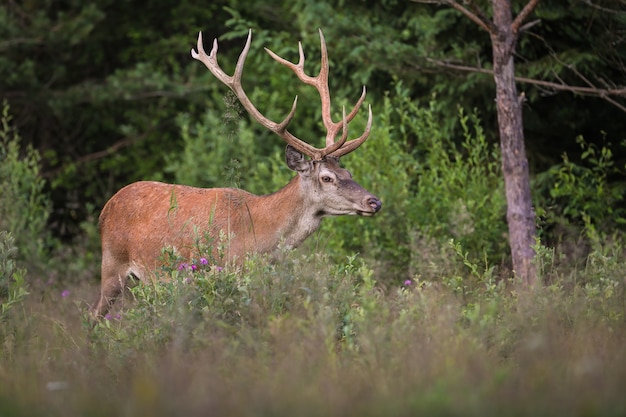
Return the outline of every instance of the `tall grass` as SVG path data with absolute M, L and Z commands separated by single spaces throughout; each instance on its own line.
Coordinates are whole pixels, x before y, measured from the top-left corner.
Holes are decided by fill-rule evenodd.
M 91 416 L 268 415 L 359 416 L 440 415 L 623 415 L 626 411 L 626 365 L 626 310 L 622 260 L 593 252 L 588 261 L 588 269 L 572 276 L 556 276 L 550 286 L 522 290 L 513 282 L 485 280 L 484 290 L 463 296 L 452 280 L 405 282 L 403 286 L 381 290 L 372 279 L 372 271 L 357 256 L 335 266 L 324 256 L 289 252 L 280 263 L 270 263 L 264 258 L 250 259 L 242 269 L 208 267 L 165 271 L 172 279 L 169 283 L 134 286 L 122 307 L 92 329 L 84 317 L 85 299 L 96 292 L 91 284 L 64 291 L 41 288 L 2 323 L 3 346 L 0 361 L 0 415 Z M 543 258 L 550 264 L 550 251 Z

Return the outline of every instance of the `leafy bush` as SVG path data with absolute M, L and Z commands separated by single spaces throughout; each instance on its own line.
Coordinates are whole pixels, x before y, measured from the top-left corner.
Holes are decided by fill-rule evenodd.
M 39 167 L 40 157 L 37 151 L 30 145 L 22 149 L 19 134 L 11 128 L 11 119 L 8 103 L 3 103 L 0 131 L 0 229 L 11 232 L 17 247 L 17 259 L 21 261 L 43 258 L 48 248 L 50 236 L 46 228 L 51 206 L 48 198 L 44 191 L 45 181 L 39 176 Z
M 330 342 L 350 343 L 354 327 L 350 325 L 349 312 L 358 301 L 363 287 L 367 291 L 372 289 L 371 271 L 355 256 L 340 265 L 331 265 L 325 255 L 298 256 L 293 251 L 283 251 L 282 262 L 272 262 L 265 256 L 250 257 L 242 267 L 222 267 L 203 257 L 187 261 L 172 256 L 173 263 L 163 268 L 159 273 L 160 280 L 150 283 L 139 283 L 131 289 L 132 302 L 118 313 L 111 313 L 94 329 L 93 336 L 107 352 L 117 352 L 121 359 L 134 352 L 158 351 L 172 346 L 186 350 L 201 348 L 211 341 L 206 339 L 207 334 L 234 334 L 242 329 L 264 329 L 279 317 L 292 316 L 314 321 L 325 327 Z
M 267 181 L 267 174 L 260 166 L 266 154 L 262 141 L 241 117 L 239 104 L 235 102 L 234 95 L 226 94 L 226 107 L 221 115 L 216 114 L 216 109 L 208 108 L 200 121 L 193 122 L 188 114 L 180 114 L 177 120 L 183 142 L 182 153 L 166 157 L 165 173 L 172 173 L 176 183 L 208 187 L 221 187 L 228 186 L 248 189 L 251 183 L 258 188 L 262 181 Z M 272 145 L 277 141 L 272 138 Z M 242 171 L 247 174 L 242 177 Z
M 570 160 L 567 154 L 563 154 L 563 162 L 540 174 L 535 180 L 537 210 L 541 223 L 541 236 L 546 244 L 556 247 L 571 262 L 576 263 L 592 251 L 601 251 L 606 240 L 619 242 L 623 240 L 626 227 L 626 183 L 623 179 L 626 175 L 626 165 L 620 166 L 614 159 L 610 143 L 599 148 L 592 144 L 588 144 L 581 136 L 577 140 L 582 150 L 581 159 L 578 163 Z M 626 146 L 626 141 L 621 145 Z
M 419 172 L 419 200 L 421 206 L 416 217 L 423 224 L 430 234 L 436 235 L 441 233 L 459 240 L 465 248 L 470 248 L 480 254 L 484 252 L 491 256 L 501 254 L 505 246 L 503 238 L 505 230 L 504 215 L 505 202 L 497 146 L 488 143 L 482 131 L 478 117 L 474 114 L 467 116 L 459 108 L 459 120 L 463 133 L 461 149 L 457 149 L 453 141 L 443 136 L 438 136 L 431 130 L 436 129 L 432 113 L 426 113 L 427 124 L 426 128 L 417 127 L 426 150 L 425 163 L 421 165 Z
M 0 231 L 0 323 L 7 317 L 9 310 L 24 299 L 28 295 L 27 286 L 24 279 L 26 272 L 23 268 L 18 268 L 15 261 L 15 257 L 18 251 L 17 247 L 14 246 L 14 240 L 10 233 L 6 231 Z

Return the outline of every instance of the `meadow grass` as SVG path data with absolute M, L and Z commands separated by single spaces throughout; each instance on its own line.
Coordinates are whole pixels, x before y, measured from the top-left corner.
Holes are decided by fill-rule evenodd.
M 52 287 L 30 288 L 31 294 L 0 323 L 3 338 L 0 362 L 0 416 L 204 416 L 209 415 L 292 416 L 517 415 L 620 416 L 626 414 L 626 314 L 623 259 L 593 253 L 583 270 L 552 276 L 550 284 L 528 289 L 509 281 L 484 276 L 471 293 L 460 291 L 455 280 L 422 281 L 415 279 L 398 286 L 378 286 L 369 267 L 355 255 L 336 265 L 323 255 L 305 255 L 295 252 L 272 264 L 264 258 L 249 259 L 240 269 L 200 265 L 196 270 L 175 267 L 159 272 L 172 278 L 166 284 L 136 285 L 107 319 L 92 327 L 86 319 L 87 302 L 96 299 L 96 281 L 65 288 Z

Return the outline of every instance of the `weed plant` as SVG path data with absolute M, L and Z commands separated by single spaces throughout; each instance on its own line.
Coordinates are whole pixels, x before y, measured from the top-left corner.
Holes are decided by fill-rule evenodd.
M 3 100 L 1 109 L 0 128 L 0 231 L 4 230 L 10 232 L 16 243 L 17 252 L 16 257 L 20 260 L 25 260 L 33 258 L 45 257 L 49 252 L 50 239 L 46 229 L 51 206 L 49 200 L 44 192 L 45 181 L 39 174 L 40 155 L 32 146 L 23 147 L 18 132 L 13 129 L 11 125 L 12 120 L 7 102 Z

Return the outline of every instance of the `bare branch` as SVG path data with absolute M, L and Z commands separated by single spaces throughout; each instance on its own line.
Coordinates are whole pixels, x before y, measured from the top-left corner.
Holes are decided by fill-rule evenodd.
M 536 7 L 540 0 L 530 0 L 524 7 L 522 10 L 514 20 L 511 26 L 512 32 L 516 34 L 518 33 L 523 23 L 530 14 Z
M 497 33 L 497 29 L 491 20 L 485 18 L 485 14 L 480 11 L 480 14 L 475 13 L 466 8 L 454 0 L 445 0 L 444 3 L 454 8 L 462 13 L 471 20 L 473 21 L 486 31 L 491 34 Z M 468 0 L 467 3 L 472 6 L 472 9 L 476 10 L 480 10 L 480 8 L 474 4 L 471 0 Z
M 599 88 L 595 86 L 585 77 L 581 77 L 581 74 L 576 71 L 573 71 L 589 86 L 572 86 L 562 81 L 559 83 L 524 77 L 515 77 L 515 81 L 521 83 L 528 84 L 556 91 L 563 91 L 584 96 L 597 97 L 605 100 L 626 113 L 626 107 L 613 99 L 612 97 L 626 97 L 626 88 Z M 433 59 L 428 59 L 428 61 L 438 66 L 458 71 L 478 73 L 493 76 L 493 70 L 484 68 L 461 65 Z
M 497 33 L 498 29 L 493 21 L 486 14 L 481 7 L 476 4 L 473 0 L 464 0 L 463 2 L 467 4 L 473 13 L 483 22 L 489 27 L 489 33 Z M 453 0 L 451 1 L 457 1 Z
M 626 106 L 620 104 L 610 97 L 601 95 L 600 98 L 601 98 L 618 108 L 625 113 L 626 113 Z
M 519 28 L 519 32 L 523 32 L 528 30 L 538 24 L 542 22 L 541 21 L 540 19 L 536 19 L 523 25 Z
M 82 165 L 92 161 L 104 158 L 113 154 L 125 147 L 132 145 L 148 136 L 148 134 L 154 131 L 153 129 L 135 137 L 126 137 L 114 143 L 105 149 L 81 156 L 73 160 L 71 164 L 78 165 Z M 64 164 L 59 167 L 51 169 L 42 173 L 42 177 L 49 178 L 55 176 L 66 169 L 68 165 Z
M 454 8 L 459 11 L 487 32 L 491 34 L 497 33 L 497 29 L 491 20 L 489 20 L 479 7 L 471 0 L 465 0 L 464 3 L 469 4 L 472 9 L 472 11 L 457 2 L 456 0 L 410 0 L 417 3 L 446 5 Z
M 613 9 L 605 7 L 602 6 L 594 3 L 593 4 L 591 0 L 580 0 L 584 3 L 591 7 L 599 10 L 603 12 L 614 14 L 623 14 L 626 12 L 617 9 Z M 618 1 L 623 5 L 626 5 L 626 2 L 623 0 Z

